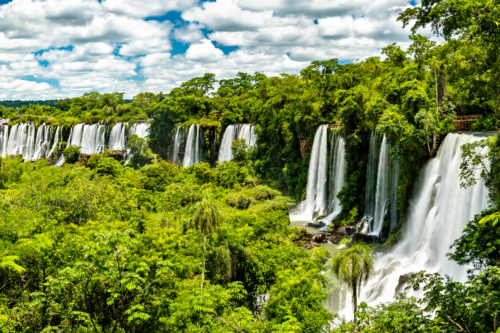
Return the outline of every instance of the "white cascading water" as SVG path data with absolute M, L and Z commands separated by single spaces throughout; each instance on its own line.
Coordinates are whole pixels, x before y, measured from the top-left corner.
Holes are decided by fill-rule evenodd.
M 172 160 L 175 165 L 177 165 L 179 161 L 179 155 L 180 147 L 182 140 L 182 127 L 180 126 L 178 127 L 177 128 L 176 133 L 174 139 L 173 155 Z
M 94 124 L 90 125 L 84 124 L 75 125 L 68 141 L 68 146 L 81 147 L 80 152 L 83 154 L 90 155 L 103 152 L 105 145 L 105 126 L 101 124 Z
M 250 124 L 241 124 L 239 125 L 229 125 L 226 129 L 224 133 L 219 151 L 219 155 L 218 159 L 219 163 L 224 161 L 228 161 L 233 159 L 232 148 L 232 144 L 234 140 L 239 139 L 245 139 L 248 147 L 255 147 L 256 143 L 257 137 L 254 130 L 254 126 Z
M 146 138 L 149 136 L 150 124 L 146 123 L 141 123 L 137 124 L 132 124 L 129 129 L 128 135 L 129 139 L 131 135 L 135 134 L 140 138 Z
M 182 166 L 187 167 L 200 163 L 201 155 L 201 147 L 200 143 L 201 139 L 200 134 L 200 129 L 199 125 L 194 125 L 194 124 L 190 126 L 186 143 L 186 148 Z
M 324 219 L 328 223 L 332 222 L 340 212 L 341 208 L 337 195 L 345 184 L 344 177 L 346 164 L 345 157 L 345 140 L 336 134 L 332 135 L 331 143 L 330 162 L 328 158 L 328 125 L 320 125 L 316 131 L 313 144 L 309 166 L 305 200 L 299 204 L 299 211 L 290 216 L 291 221 L 313 221 L 316 217 L 330 214 Z M 327 198 L 331 200 L 327 205 Z M 330 182 L 328 184 L 328 178 L 330 178 Z M 331 195 L 327 196 L 328 192 Z
M 125 150 L 127 146 L 126 137 L 126 124 L 124 123 L 117 123 L 112 129 L 110 134 L 108 146 L 108 149 L 113 150 Z
M 369 234 L 379 236 L 382 230 L 384 219 L 387 212 L 390 195 L 390 185 L 391 175 L 390 171 L 391 163 L 390 147 L 386 142 L 386 138 L 384 135 L 382 141 L 380 149 L 377 172 L 375 199 L 375 206 L 372 224 L 369 229 Z
M 6 156 L 7 154 L 7 150 L 9 134 L 9 129 L 8 125 L 2 125 L 4 124 L 0 125 L 0 156 Z
M 400 276 L 425 270 L 449 275 L 456 281 L 465 281 L 468 267 L 458 265 L 447 258 L 446 253 L 451 252 L 450 247 L 455 240 L 460 237 L 465 226 L 477 214 L 488 207 L 487 189 L 481 182 L 467 189 L 460 188 L 461 145 L 483 139 L 474 135 L 450 133 L 446 137 L 435 158 L 429 161 L 421 172 L 419 180 L 416 184 L 415 196 L 410 200 L 406 229 L 400 242 L 393 248 L 391 252 L 376 259 L 374 275 L 362 289 L 359 302 L 365 301 L 370 305 L 374 305 L 393 301 Z M 347 306 L 339 313 L 347 318 L 352 318 L 352 307 Z
M 61 127 L 59 126 L 58 126 L 55 133 L 53 141 L 53 144 L 48 154 L 47 153 L 47 158 L 48 158 L 54 154 L 56 150 L 57 146 L 61 139 L 60 138 L 60 131 L 62 135 Z
M 345 142 L 343 138 L 336 134 L 333 134 L 331 140 L 331 158 L 332 162 L 330 164 L 331 171 L 330 172 L 330 192 L 329 215 L 324 219 L 330 224 L 341 212 L 342 208 L 340 201 L 337 197 L 337 195 L 345 185 L 345 171 L 346 167 L 345 152 Z
M 370 137 L 368 162 L 367 175 L 364 220 L 367 222 L 368 234 L 375 236 L 380 236 L 383 228 L 385 218 L 390 216 L 390 230 L 397 224 L 397 199 L 398 175 L 398 160 L 391 157 L 391 146 L 387 143 L 385 135 L 380 135 L 373 131 Z
M 36 161 L 40 159 L 44 158 L 48 155 L 49 151 L 50 143 L 53 129 L 44 124 L 42 124 L 38 129 L 36 133 L 36 137 L 35 141 L 34 152 L 31 158 L 32 161 Z

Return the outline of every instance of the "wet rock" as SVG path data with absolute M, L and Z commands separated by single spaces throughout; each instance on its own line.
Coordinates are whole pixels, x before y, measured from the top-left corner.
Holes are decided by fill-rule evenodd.
M 313 247 L 319 247 L 319 244 L 313 241 L 314 242 L 312 242 L 309 244 Z
M 376 241 L 376 237 L 364 234 L 358 233 L 356 233 L 352 235 L 351 240 L 354 242 L 363 242 L 366 244 L 371 244 L 375 242 Z
M 321 221 L 316 221 L 318 222 L 310 222 L 306 225 L 309 227 L 320 228 L 325 226 L 326 225 L 325 222 Z
M 312 240 L 317 243 L 321 243 L 325 241 L 326 237 L 327 236 L 323 233 L 319 233 L 321 234 L 317 234 L 313 236 Z
M 312 237 L 312 235 L 304 229 L 304 231 L 303 229 L 300 237 L 300 240 L 304 241 L 305 240 L 307 241 L 311 239 Z
M 397 295 L 402 292 L 404 291 L 404 287 L 414 274 L 415 273 L 410 273 L 402 275 L 399 278 L 398 284 L 395 290 L 395 295 Z
M 335 230 L 335 234 L 341 235 L 345 236 L 352 235 L 356 232 L 356 227 L 354 226 L 342 226 Z

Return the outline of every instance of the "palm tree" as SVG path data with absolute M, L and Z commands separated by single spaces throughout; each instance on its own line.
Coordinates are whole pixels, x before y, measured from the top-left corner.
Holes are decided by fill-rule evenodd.
M 331 268 L 336 277 L 345 282 L 352 292 L 353 297 L 354 315 L 357 311 L 357 300 L 362 284 L 366 284 L 371 275 L 374 271 L 374 265 L 373 260 L 370 254 L 371 250 L 365 243 L 352 243 L 348 238 L 344 238 L 339 244 L 340 245 L 345 244 L 346 246 L 336 253 L 331 260 Z
M 203 284 L 205 272 L 206 260 L 206 244 L 207 234 L 211 234 L 216 231 L 217 231 L 221 224 L 222 220 L 222 212 L 220 207 L 215 203 L 211 201 L 208 197 L 208 193 L 206 191 L 203 198 L 200 202 L 196 203 L 194 207 L 195 211 L 192 217 L 192 221 L 196 229 L 200 230 L 204 235 L 203 256 L 203 260 L 202 281 L 201 288 L 203 288 Z

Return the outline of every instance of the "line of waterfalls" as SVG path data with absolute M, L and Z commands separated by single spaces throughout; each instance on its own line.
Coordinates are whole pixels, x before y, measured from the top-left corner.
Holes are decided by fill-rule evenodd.
M 248 147 L 253 147 L 256 145 L 256 141 L 257 137 L 254 131 L 254 126 L 250 124 L 241 124 L 237 125 L 229 125 L 226 129 L 223 136 L 220 147 L 218 161 L 220 163 L 224 161 L 233 159 L 232 148 L 232 144 L 234 140 L 241 139 L 245 139 Z
M 21 155 L 25 161 L 35 161 L 55 156 L 60 149 L 63 141 L 63 126 L 50 126 L 46 124 L 42 124 L 37 128 L 33 123 L 23 123 L 10 126 L 4 124 L 8 121 L 3 121 L 0 125 L 0 155 L 4 157 Z M 142 138 L 147 138 L 150 125 L 146 123 L 136 124 L 132 124 L 128 130 L 126 123 L 118 123 L 111 128 L 111 131 L 108 141 L 106 145 L 106 126 L 103 124 L 78 124 L 72 127 L 67 142 L 67 146 L 71 146 L 80 147 L 80 153 L 88 155 L 99 153 L 103 153 L 106 146 L 110 149 L 115 150 L 125 150 L 127 146 L 127 140 L 131 135 L 135 134 Z M 65 161 L 60 158 L 58 165 L 62 165 Z
M 203 160 L 203 151 L 210 155 L 210 159 L 206 156 L 208 162 L 214 165 L 217 160 L 220 163 L 224 161 L 233 159 L 232 148 L 233 141 L 237 139 L 245 139 L 249 147 L 256 147 L 257 136 L 254 130 L 254 126 L 250 124 L 229 125 L 225 131 L 221 141 L 220 149 L 217 152 L 217 127 L 212 127 L 203 129 L 199 124 L 193 124 L 187 129 L 182 125 L 177 127 L 173 133 L 171 150 L 170 151 L 171 161 L 176 165 L 180 164 L 184 168 L 199 163 Z M 203 139 L 205 132 L 205 140 Z
M 396 226 L 398 220 L 397 203 L 397 195 L 399 168 L 398 160 L 391 157 L 391 147 L 387 142 L 385 136 L 372 131 L 370 138 L 366 184 L 365 206 L 364 219 L 368 228 L 368 234 L 379 237 L 383 231 L 385 221 L 387 226 L 384 231 L 388 235 L 389 231 Z
M 342 208 L 338 199 L 337 195 L 345 184 L 344 175 L 346 166 L 345 155 L 345 142 L 343 138 L 334 133 L 329 133 L 328 125 L 320 125 L 316 131 L 312 148 L 311 157 L 309 165 L 308 177 L 305 200 L 299 204 L 298 211 L 290 216 L 291 219 L 297 221 L 312 221 L 318 218 L 324 219 L 326 225 L 334 220 L 341 211 Z
M 455 281 L 465 281 L 468 267 L 459 265 L 449 260 L 446 256 L 455 239 L 459 238 L 468 221 L 472 220 L 475 215 L 488 207 L 487 190 L 482 182 L 466 189 L 460 188 L 461 145 L 483 139 L 472 134 L 464 134 L 450 133 L 446 137 L 438 152 L 436 157 L 430 160 L 420 173 L 418 181 L 415 185 L 414 194 L 409 203 L 406 225 L 401 240 L 389 253 L 377 258 L 375 265 L 375 274 L 362 289 L 358 300 L 366 302 L 371 305 L 393 301 L 400 276 L 418 272 L 422 270 L 450 275 Z M 340 313 L 347 318 L 352 318 L 352 306 L 346 306 Z

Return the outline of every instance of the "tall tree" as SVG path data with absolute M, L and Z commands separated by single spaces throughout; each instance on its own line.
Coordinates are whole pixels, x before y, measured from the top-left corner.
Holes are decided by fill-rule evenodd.
M 200 202 L 196 203 L 194 207 L 194 213 L 192 217 L 192 220 L 196 228 L 202 232 L 204 236 L 203 255 L 203 261 L 202 282 L 201 286 L 203 290 L 204 277 L 205 273 L 206 261 L 206 243 L 207 235 L 212 233 L 218 230 L 222 222 L 222 213 L 221 209 L 215 202 L 211 201 L 208 195 L 208 192 L 205 192 L 203 198 Z
M 338 245 L 347 245 L 336 253 L 331 260 L 331 268 L 333 272 L 341 281 L 345 282 L 352 292 L 353 299 L 354 315 L 357 311 L 357 298 L 361 289 L 361 285 L 366 283 L 374 271 L 374 263 L 370 254 L 371 250 L 365 243 L 352 243 L 348 238 L 344 238 Z

